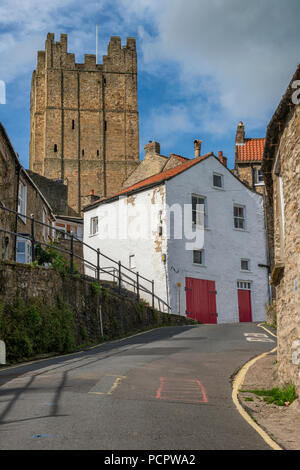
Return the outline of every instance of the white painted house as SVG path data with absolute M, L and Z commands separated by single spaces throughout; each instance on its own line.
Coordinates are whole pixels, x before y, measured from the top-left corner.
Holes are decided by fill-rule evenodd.
M 84 209 L 84 242 L 114 259 L 120 260 L 122 264 L 150 279 L 155 280 L 155 292 L 171 306 L 172 313 L 190 316 L 204 323 L 224 323 L 244 321 L 263 321 L 265 317 L 265 305 L 268 301 L 268 280 L 266 242 L 262 196 L 249 189 L 226 168 L 226 160 L 220 151 L 219 159 L 212 154 L 190 160 L 176 167 L 150 177 L 109 198 L 97 201 Z M 84 255 L 87 260 L 96 264 L 96 254 L 87 248 Z M 202 225 L 203 231 L 199 229 L 197 241 L 192 239 L 191 231 Z

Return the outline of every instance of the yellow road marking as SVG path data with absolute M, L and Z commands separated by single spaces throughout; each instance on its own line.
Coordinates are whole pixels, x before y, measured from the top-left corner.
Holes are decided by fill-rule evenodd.
M 260 327 L 266 331 L 274 337 L 278 338 L 276 337 L 278 336 L 269 330 L 264 326 L 263 325 L 265 324 L 258 324 L 258 327 Z
M 108 392 L 88 392 L 88 394 L 103 395 L 111 395 L 116 389 L 118 387 L 122 380 L 126 379 L 128 377 L 126 376 L 106 375 L 104 376 L 107 377 L 116 377 L 116 379 Z
M 262 354 L 251 360 L 242 367 L 239 372 L 235 378 L 233 385 L 232 398 L 235 405 L 237 409 L 241 415 L 247 422 L 263 439 L 273 450 L 283 450 L 259 425 L 255 422 L 242 406 L 239 401 L 238 396 L 239 391 L 244 383 L 245 377 L 248 371 L 257 361 L 270 354 L 274 353 L 278 349 L 277 347 L 267 352 Z M 262 324 L 257 325 L 262 328 L 270 334 L 275 337 L 277 336 L 265 328 Z
M 106 394 L 110 395 L 114 392 L 119 385 L 124 378 L 127 378 L 123 376 L 124 377 L 118 377 L 115 381 L 109 392 Z

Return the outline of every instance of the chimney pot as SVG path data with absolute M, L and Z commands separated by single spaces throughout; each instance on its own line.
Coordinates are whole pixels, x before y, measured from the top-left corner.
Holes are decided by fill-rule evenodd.
M 92 195 L 93 197 L 94 193 L 94 190 L 92 190 L 94 189 L 90 190 L 90 195 Z
M 194 146 L 195 154 L 195 158 L 199 158 L 201 155 L 201 149 L 202 141 L 200 140 L 194 140 Z

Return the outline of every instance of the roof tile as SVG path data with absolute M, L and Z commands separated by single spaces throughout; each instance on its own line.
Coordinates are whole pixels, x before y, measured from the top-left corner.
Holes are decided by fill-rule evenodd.
M 237 144 L 238 153 L 238 157 L 237 162 L 244 162 L 261 161 L 263 160 L 263 156 L 265 144 L 265 138 L 252 138 L 254 139 L 246 138 L 244 144 Z

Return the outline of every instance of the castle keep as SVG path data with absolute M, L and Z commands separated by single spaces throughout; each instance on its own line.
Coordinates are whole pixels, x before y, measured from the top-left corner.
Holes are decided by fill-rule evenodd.
M 32 76 L 31 97 L 30 170 L 53 180 L 62 180 L 68 187 L 68 202 L 72 216 L 80 213 L 84 206 L 89 202 L 91 193 L 99 197 L 108 196 L 118 191 L 125 180 L 139 163 L 139 124 L 137 94 L 137 59 L 135 38 L 128 38 L 126 46 L 121 47 L 121 38 L 112 37 L 108 46 L 108 53 L 103 58 L 103 64 L 96 64 L 96 55 L 85 55 L 84 64 L 75 63 L 75 55 L 67 52 L 67 34 L 61 34 L 59 42 L 55 42 L 54 34 L 48 33 L 44 51 L 38 51 L 37 67 Z

